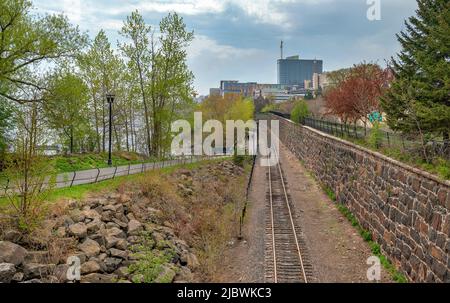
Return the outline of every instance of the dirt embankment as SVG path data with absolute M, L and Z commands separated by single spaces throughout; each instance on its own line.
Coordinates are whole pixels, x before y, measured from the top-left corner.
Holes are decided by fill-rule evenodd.
M 27 236 L 10 227 L 3 225 L 0 238 L 0 282 L 68 282 L 68 257 L 75 256 L 81 261 L 81 282 L 150 282 L 213 281 L 215 272 L 222 266 L 222 254 L 229 241 L 237 235 L 240 211 L 244 202 L 246 178 L 245 170 L 229 161 L 208 163 L 164 173 L 156 171 L 123 183 L 116 189 L 78 201 L 61 201 L 51 206 L 40 226 Z

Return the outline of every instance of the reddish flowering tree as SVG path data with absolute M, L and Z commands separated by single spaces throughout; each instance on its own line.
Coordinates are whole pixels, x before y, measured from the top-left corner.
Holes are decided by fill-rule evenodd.
M 388 85 L 389 79 L 389 73 L 382 69 L 379 65 L 375 64 L 361 63 L 350 69 L 342 79 L 326 92 L 325 97 L 326 104 L 325 105 L 328 110 L 327 114 L 339 117 L 344 123 L 361 121 L 366 125 L 368 121 L 368 115 L 375 111 L 380 111 L 380 99 Z

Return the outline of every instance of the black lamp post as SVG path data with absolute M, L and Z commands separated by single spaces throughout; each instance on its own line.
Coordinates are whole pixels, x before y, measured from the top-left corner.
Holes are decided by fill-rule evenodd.
M 109 105 L 109 145 L 108 164 L 110 166 L 112 166 L 112 105 L 114 101 L 114 97 L 116 97 L 112 94 L 107 94 L 106 97 L 107 101 Z

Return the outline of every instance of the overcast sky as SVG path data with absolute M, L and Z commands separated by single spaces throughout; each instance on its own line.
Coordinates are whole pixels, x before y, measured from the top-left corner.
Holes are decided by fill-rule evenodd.
M 157 25 L 162 17 L 170 12 L 175 11 L 183 17 L 189 29 L 194 30 L 196 38 L 188 50 L 189 55 L 188 63 L 195 76 L 195 87 L 200 94 L 209 94 L 209 87 L 218 87 L 220 79 L 228 79 L 266 83 L 276 83 L 276 60 L 280 57 L 279 44 L 282 39 L 285 44 L 284 56 L 297 54 L 306 59 L 316 58 L 324 60 L 324 70 L 333 70 L 349 66 L 362 61 L 377 61 L 382 64 L 400 49 L 395 34 L 404 28 L 403 20 L 414 13 L 417 5 L 415 0 L 381 0 L 381 21 L 369 21 L 365 15 L 369 7 L 365 0 L 140 0 L 32 0 L 38 13 L 47 13 L 64 12 L 72 23 L 77 24 L 93 38 L 101 28 L 105 30 L 113 46 L 120 37 L 117 32 L 121 28 L 123 20 L 134 10 L 138 9 L 149 25 Z

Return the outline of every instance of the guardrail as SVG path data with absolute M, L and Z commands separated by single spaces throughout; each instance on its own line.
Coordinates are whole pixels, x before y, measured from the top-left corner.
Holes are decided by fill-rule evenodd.
M 154 162 L 149 162 L 137 164 L 132 164 L 121 166 L 116 166 L 103 168 L 99 168 L 58 174 L 53 182 L 49 180 L 53 177 L 48 177 L 46 181 L 42 185 L 41 190 L 47 188 L 51 185 L 55 188 L 61 188 L 72 187 L 77 185 L 97 183 L 106 180 L 113 179 L 120 176 L 125 176 L 142 173 L 152 170 L 172 166 L 197 162 L 214 158 L 222 158 L 225 156 L 191 156 L 187 157 L 182 157 Z M 13 181 L 7 180 L 5 186 L 1 189 L 0 197 L 11 193 L 18 192 L 17 188 L 12 185 Z

